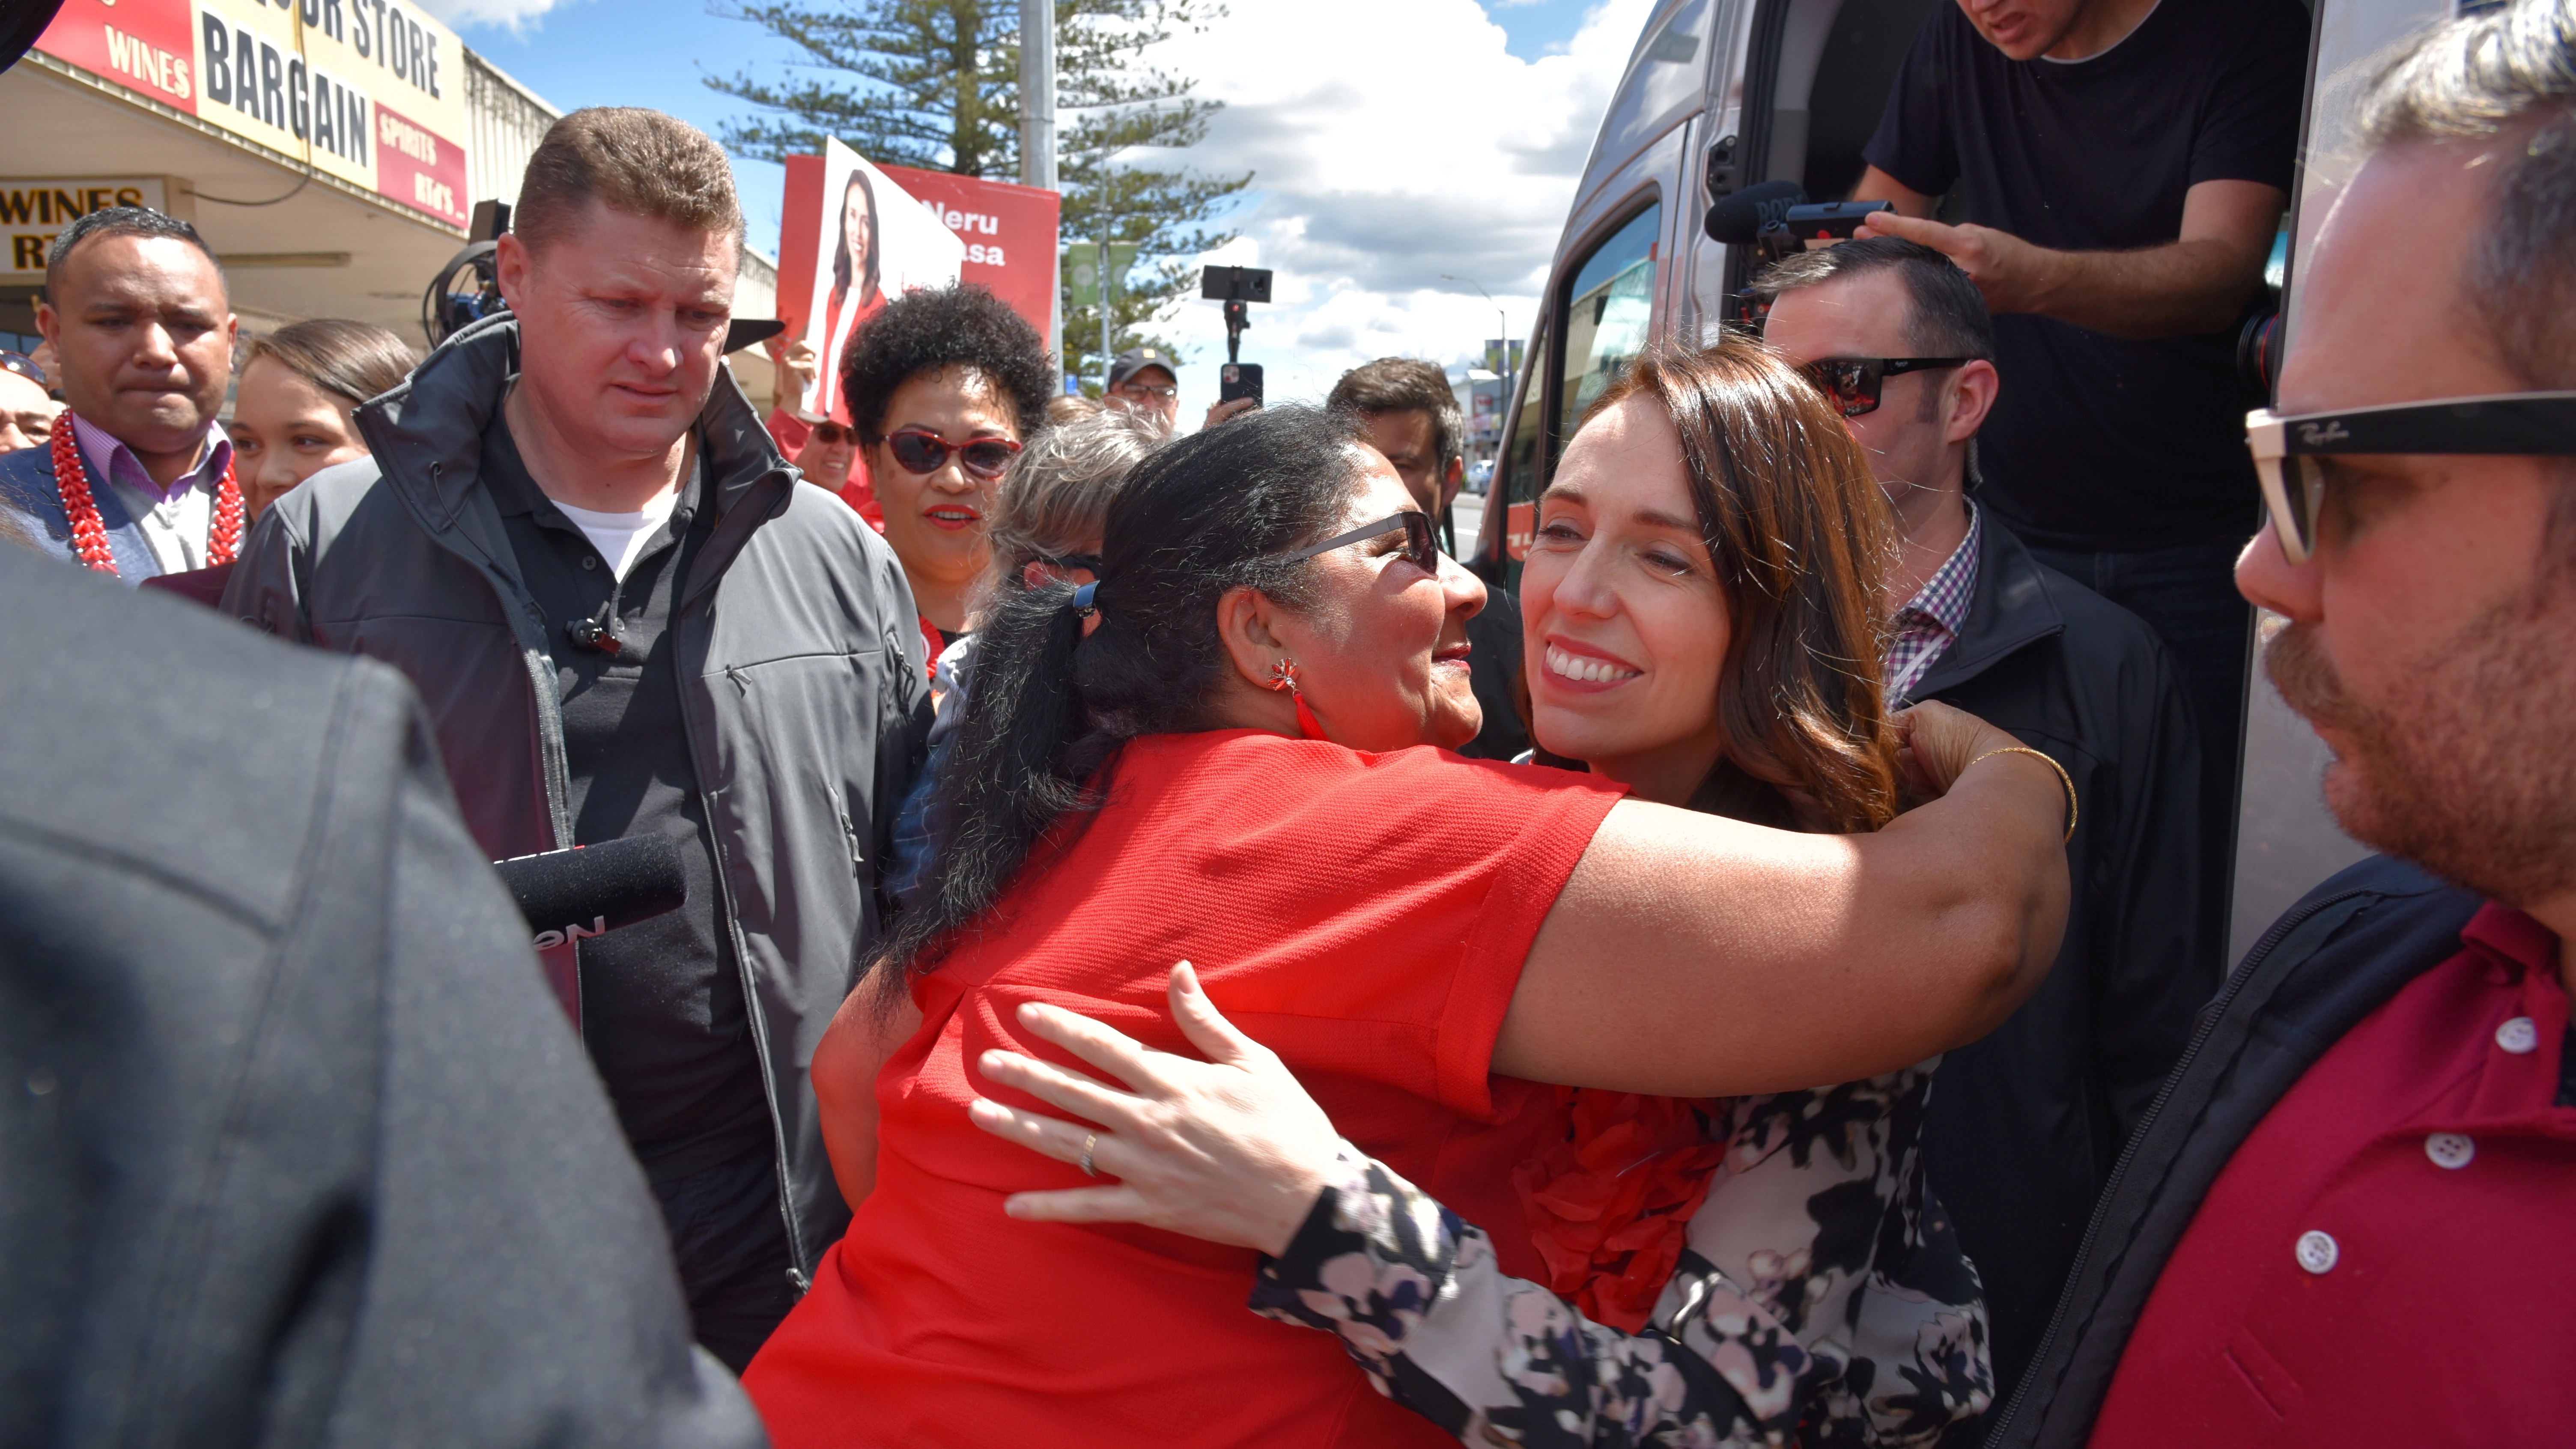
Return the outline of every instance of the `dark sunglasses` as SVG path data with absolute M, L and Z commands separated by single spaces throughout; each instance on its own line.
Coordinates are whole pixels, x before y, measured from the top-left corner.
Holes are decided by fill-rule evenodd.
M 1845 418 L 1862 416 L 1879 408 L 1885 378 L 1915 372 L 1960 367 L 1973 359 L 1950 356 L 1946 358 L 1827 358 L 1808 363 L 1801 369 Z
M 855 437 L 855 430 L 844 424 L 828 420 L 812 424 L 811 433 L 814 438 L 828 445 L 836 445 Z
M 10 350 L 0 350 L 0 370 L 18 374 L 43 387 L 51 386 L 43 372 L 32 359 L 25 354 Z
M 2285 416 L 2264 408 L 2247 414 L 2248 438 L 2264 500 L 2285 558 L 2294 565 L 2312 555 L 2327 479 L 2320 457 L 2357 454 L 2576 456 L 2576 392 L 2537 392 L 2446 399 Z
M 886 441 L 897 464 L 915 476 L 929 476 L 944 467 L 952 453 L 958 456 L 964 473 L 982 482 L 1000 478 L 1008 469 L 1014 457 L 1022 451 L 1022 443 L 1002 438 L 977 438 L 962 444 L 951 444 L 934 433 L 918 430 L 893 432 Z
M 1406 511 L 1365 525 L 1308 547 L 1280 556 L 1287 561 L 1305 560 L 1338 548 L 1373 539 L 1400 528 L 1407 536 L 1402 556 L 1419 568 L 1437 575 L 1439 559 L 1437 542 L 1429 515 L 1420 511 Z

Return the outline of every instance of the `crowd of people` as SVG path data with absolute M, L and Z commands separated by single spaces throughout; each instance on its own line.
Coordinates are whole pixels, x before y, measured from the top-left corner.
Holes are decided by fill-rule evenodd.
M 2554 1246 L 2576 1129 L 2576 768 L 2558 736 L 2575 698 L 2576 3 L 2516 0 L 2410 40 L 2356 102 L 2369 153 L 2317 235 L 2277 395 L 2221 450 L 2210 336 L 2241 309 L 2288 188 L 2279 6 L 2080 3 L 1957 6 L 1918 36 L 1858 189 L 1898 210 L 1754 277 L 1758 330 L 1648 345 L 1575 419 L 1538 496 L 1515 593 L 1454 558 L 1465 421 L 1438 365 L 1389 357 L 1349 370 L 1319 405 L 1224 403 L 1181 433 L 1175 357 L 1143 346 L 1115 358 L 1099 400 L 1064 396 L 1040 331 L 979 286 L 880 291 L 864 182 L 847 198 L 827 357 L 783 349 L 787 404 L 763 415 L 724 362 L 744 222 L 721 148 L 653 110 L 577 110 L 536 147 L 494 262 L 506 307 L 419 356 L 380 327 L 322 318 L 239 339 L 220 264 L 190 224 L 138 207 L 91 212 L 51 244 L 38 355 L 0 354 L 0 671 L 21 711 L 0 779 L 0 1051 L 25 1090 L 0 1134 L 0 1282 L 25 1323 L 0 1375 L 10 1421 L 408 1442 L 1401 1444 L 1750 1445 L 2546 1442 L 2573 1408 L 2556 1365 L 2576 1258 Z M 2247 609 L 2286 619 L 2262 665 L 2334 751 L 2327 803 L 2375 857 L 2317 887 L 2230 970 L 2222 941 Z M 670 842 L 686 886 L 677 909 L 600 935 L 531 937 L 482 863 L 648 836 Z M 2198 96 L 2189 144 L 2110 120 L 2157 76 Z M 2140 231 L 2139 177 L 2182 226 Z M 1975 221 L 1932 219 L 1956 182 Z

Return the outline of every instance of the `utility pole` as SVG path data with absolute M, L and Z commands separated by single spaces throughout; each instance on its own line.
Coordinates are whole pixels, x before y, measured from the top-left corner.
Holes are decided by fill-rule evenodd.
M 1058 190 L 1056 131 L 1056 77 L 1054 0 L 1020 0 L 1020 37 L 1021 183 L 1051 191 Z M 1055 300 L 1050 309 L 1049 347 L 1062 369 L 1061 251 L 1055 255 L 1055 285 L 1050 294 Z

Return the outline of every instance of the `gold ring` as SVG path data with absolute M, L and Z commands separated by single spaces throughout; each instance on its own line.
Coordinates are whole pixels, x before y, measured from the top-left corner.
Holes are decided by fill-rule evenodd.
M 1087 1135 L 1078 1165 L 1083 1174 L 1088 1177 L 1098 1177 L 1094 1164 L 1094 1153 L 1098 1144 L 1098 1133 Z

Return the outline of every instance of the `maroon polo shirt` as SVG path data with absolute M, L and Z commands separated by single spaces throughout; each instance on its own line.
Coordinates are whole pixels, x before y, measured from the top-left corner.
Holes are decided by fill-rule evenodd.
M 2332 1046 L 2257 1126 L 2220 1174 L 2158 1281 L 2121 1362 L 2090 1443 L 2097 1449 L 2181 1445 L 2533 1444 L 2558 1440 L 2576 1426 L 2576 1109 L 2562 1104 L 2561 1065 L 2570 1005 L 2558 978 L 2558 938 L 2526 914 L 2491 902 L 2463 929 L 2461 952 L 2414 981 Z

